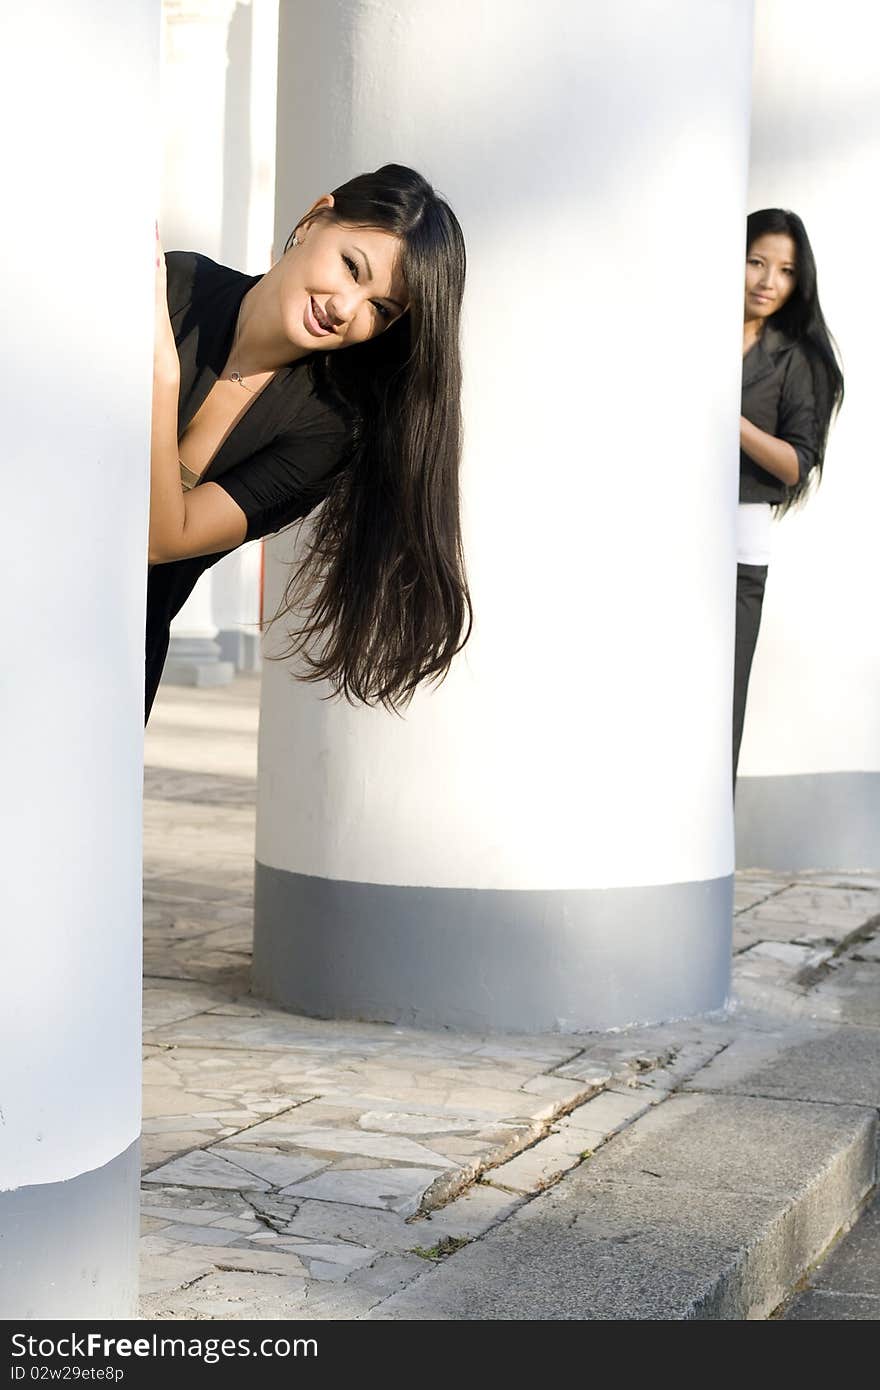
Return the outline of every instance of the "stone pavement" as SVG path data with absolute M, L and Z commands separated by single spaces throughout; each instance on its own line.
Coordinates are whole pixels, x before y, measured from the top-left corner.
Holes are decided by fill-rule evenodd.
M 201 690 L 161 687 L 146 738 L 143 1215 L 142 1314 L 147 1318 L 734 1318 L 771 1316 L 857 1211 L 875 1182 L 876 1112 L 880 1104 L 880 875 L 738 875 L 736 892 L 734 995 L 727 1011 L 698 1019 L 613 1034 L 496 1037 L 431 1032 L 375 1023 L 334 1023 L 288 1014 L 248 995 L 259 677 L 242 675 L 228 688 Z
M 863 1215 L 849 1233 L 834 1246 L 826 1258 L 802 1280 L 803 1287 L 780 1310 L 777 1316 L 785 1320 L 880 1320 L 880 1196 L 874 1196 Z

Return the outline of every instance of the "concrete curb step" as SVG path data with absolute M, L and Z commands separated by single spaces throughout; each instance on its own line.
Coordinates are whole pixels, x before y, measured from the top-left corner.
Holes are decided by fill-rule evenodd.
M 877 1178 L 877 1107 L 880 1102 L 880 1029 L 819 1029 L 804 1027 L 738 1038 L 678 1091 L 652 1106 L 604 1147 L 486 1233 L 371 1310 L 366 1317 L 381 1320 L 550 1320 L 579 1319 L 676 1320 L 767 1319 L 837 1236 L 855 1221 Z

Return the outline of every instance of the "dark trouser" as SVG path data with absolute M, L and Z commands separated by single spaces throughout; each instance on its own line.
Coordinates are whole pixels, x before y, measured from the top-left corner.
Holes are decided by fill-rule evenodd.
M 739 754 L 743 731 L 747 692 L 751 667 L 759 630 L 768 567 L 764 565 L 737 564 L 733 723 L 733 782 L 735 787 Z

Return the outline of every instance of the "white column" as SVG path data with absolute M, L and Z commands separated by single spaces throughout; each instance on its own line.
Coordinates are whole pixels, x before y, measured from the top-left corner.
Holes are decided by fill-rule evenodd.
M 739 863 L 780 869 L 877 867 L 880 862 L 880 655 L 877 639 L 877 520 L 880 510 L 875 411 L 877 356 L 874 327 L 880 310 L 880 288 L 871 270 L 861 268 L 862 248 L 880 212 L 880 71 L 876 60 L 880 23 L 876 7 L 849 0 L 830 8 L 819 0 L 760 0 L 757 11 L 749 208 L 786 207 L 802 216 L 816 256 L 821 306 L 842 353 L 847 396 L 838 422 L 832 426 L 823 482 L 801 513 L 788 515 L 775 530 L 762 623 L 750 685 L 737 794 L 737 834 Z
M 162 229 L 165 247 L 195 250 L 254 275 L 268 269 L 272 258 L 278 0 L 164 0 Z M 246 558 L 237 551 L 206 572 L 174 621 L 163 680 L 177 684 L 214 685 L 231 681 L 235 668 L 259 669 L 259 595 L 252 576 L 259 564 L 259 546 Z
M 375 7 L 290 0 L 281 7 L 277 238 L 315 196 L 359 172 L 393 160 L 417 167 L 449 198 L 465 230 L 469 261 L 464 324 L 465 410 L 464 518 L 476 622 L 474 638 L 440 691 L 420 693 L 404 719 L 318 698 L 325 691 L 292 683 L 281 664 L 264 666 L 257 844 L 255 986 L 308 1013 L 523 1030 L 605 1028 L 721 1007 L 728 990 L 733 856 L 730 768 L 734 541 L 752 7 L 748 3 L 572 4 L 565 0 L 418 0 Z M 274 612 L 287 571 L 289 540 L 270 544 L 266 612 Z
M 140 989 L 142 714 L 155 217 L 158 189 L 157 144 L 159 12 L 154 0 L 119 5 L 87 0 L 75 7 L 54 3 L 5 7 L 0 55 L 6 206 L 0 233 L 5 318 L 3 595 L 8 662 L 2 685 L 0 920 L 5 932 L 0 989 L 0 1316 L 9 1319 L 126 1318 L 136 1316 L 140 1105 Z
M 235 0 L 163 0 L 162 106 L 163 126 L 163 154 L 160 221 L 165 249 L 192 249 L 223 262 L 224 175 L 227 158 L 227 94 L 231 24 L 237 8 Z M 171 625 L 171 638 L 163 678 L 167 683 L 199 686 L 226 684 L 234 677 L 234 665 L 222 659 L 212 612 L 213 568 L 206 571 Z M 234 163 L 238 152 L 234 145 L 229 154 Z

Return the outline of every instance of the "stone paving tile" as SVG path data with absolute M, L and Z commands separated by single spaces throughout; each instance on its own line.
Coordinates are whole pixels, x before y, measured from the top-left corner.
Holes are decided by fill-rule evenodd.
M 207 1272 L 188 1288 L 142 1299 L 142 1314 L 147 1318 L 239 1320 L 243 1319 L 272 1320 L 290 1317 L 293 1310 L 300 1307 L 307 1284 L 306 1279 L 244 1270 Z
M 223 995 L 219 991 L 185 981 L 179 983 L 175 981 L 156 983 L 150 980 L 145 982 L 143 994 L 143 1013 L 145 1034 L 179 1020 L 190 1019 L 210 1009 L 215 1003 L 222 1002 Z
M 197 1150 L 170 1162 L 144 1176 L 144 1182 L 204 1188 L 224 1188 L 239 1191 L 251 1190 L 261 1192 L 269 1191 L 272 1184 L 214 1153 Z
M 143 1132 L 141 1142 L 141 1158 L 144 1171 L 150 1171 L 168 1161 L 181 1157 L 184 1153 L 195 1150 L 212 1139 L 223 1137 L 225 1131 L 222 1127 L 218 1130 L 201 1130 L 191 1127 L 191 1122 L 187 1122 L 188 1127 L 174 1130 L 170 1132 L 153 1133 Z
M 354 1271 L 367 1267 L 381 1254 L 376 1249 L 340 1242 L 320 1242 L 302 1239 L 285 1247 L 296 1258 L 301 1261 L 311 1277 L 324 1280 L 343 1281 Z
M 797 883 L 790 886 L 754 911 L 756 917 L 772 920 L 798 921 L 811 930 L 818 926 L 832 928 L 836 926 L 854 928 L 880 913 L 880 890 L 829 888 Z
M 657 1091 L 641 1087 L 634 1087 L 618 1092 L 609 1090 L 588 1101 L 566 1117 L 569 1128 L 582 1128 L 593 1132 L 608 1133 L 630 1122 L 658 1102 L 659 1096 Z
M 226 951 L 189 951 L 184 954 L 167 947 L 144 948 L 144 969 L 155 978 L 189 981 L 200 980 L 238 995 L 246 992 L 250 978 L 251 958 L 249 953 L 234 954 Z
M 371 1207 L 357 1206 L 344 1203 L 305 1199 L 300 1202 L 295 1214 L 283 1229 L 283 1233 L 303 1239 L 329 1240 L 352 1243 L 391 1253 L 405 1253 L 421 1242 L 415 1229 L 424 1222 L 411 1224 L 399 1213 Z
M 483 1175 L 482 1183 L 525 1195 L 539 1190 L 556 1180 L 565 1172 L 579 1164 L 582 1154 L 572 1152 L 570 1144 L 566 1143 L 567 1135 L 553 1134 L 506 1162 L 490 1169 Z
M 514 1194 L 504 1192 L 481 1182 L 469 1188 L 444 1206 L 415 1218 L 410 1224 L 415 1236 L 414 1244 L 425 1248 L 432 1247 L 443 1238 L 475 1239 L 504 1220 L 521 1205 L 523 1199 Z
M 472 1116 L 449 1114 L 432 1114 L 418 1111 L 368 1110 L 359 1116 L 358 1125 L 363 1130 L 386 1134 L 404 1134 L 414 1138 L 453 1134 L 479 1133 L 485 1127 L 485 1118 L 476 1118 Z
M 404 1216 L 416 1213 L 425 1194 L 437 1179 L 436 1169 L 400 1167 L 383 1169 L 353 1169 L 345 1171 L 333 1170 L 283 1189 L 281 1195 L 316 1199 L 394 1211 Z
M 386 1025 L 353 1025 L 347 1022 L 336 1029 L 328 1022 L 285 1013 L 267 1006 L 258 1014 L 252 1014 L 253 1005 L 241 1000 L 248 1006 L 248 1016 L 239 1017 L 213 1013 L 196 1026 L 181 1025 L 158 1029 L 147 1040 L 215 1048 L 283 1050 L 322 1045 L 323 1055 L 359 1053 L 366 1054 L 388 1049 L 393 1043 L 392 1035 L 385 1037 Z
M 144 797 L 148 800 L 183 800 L 197 803 L 253 806 L 256 794 L 256 786 L 253 777 L 232 776 L 206 772 L 201 773 L 161 767 L 144 767 Z
M 298 1149 L 320 1153 L 370 1157 L 408 1164 L 442 1168 L 449 1167 L 449 1161 L 443 1156 L 403 1136 L 387 1135 L 337 1128 L 301 1130 L 297 1137 Z M 226 1145 L 221 1145 L 215 1151 L 219 1153 L 227 1153 Z
M 738 874 L 734 887 L 734 914 L 740 913 L 764 901 L 781 892 L 785 887 L 789 886 L 790 880 L 786 879 L 781 881 L 777 879 L 767 878 L 741 878 Z
M 185 1244 L 191 1244 L 202 1247 L 226 1246 L 241 1240 L 241 1231 L 214 1226 L 198 1225 L 189 1226 L 183 1223 L 171 1223 L 164 1228 L 163 1233 L 168 1239 Z
M 245 1170 L 263 1179 L 273 1187 L 281 1188 L 315 1173 L 327 1166 L 327 1161 L 306 1153 L 296 1155 L 271 1149 L 245 1148 L 231 1140 L 228 1147 L 224 1144 L 213 1148 L 209 1151 L 222 1159 L 228 1159 Z
M 393 1294 L 423 1275 L 433 1262 L 419 1255 L 386 1253 L 380 1256 L 366 1268 L 354 1272 L 346 1284 L 346 1289 L 364 1295 L 372 1295 L 376 1302 Z

